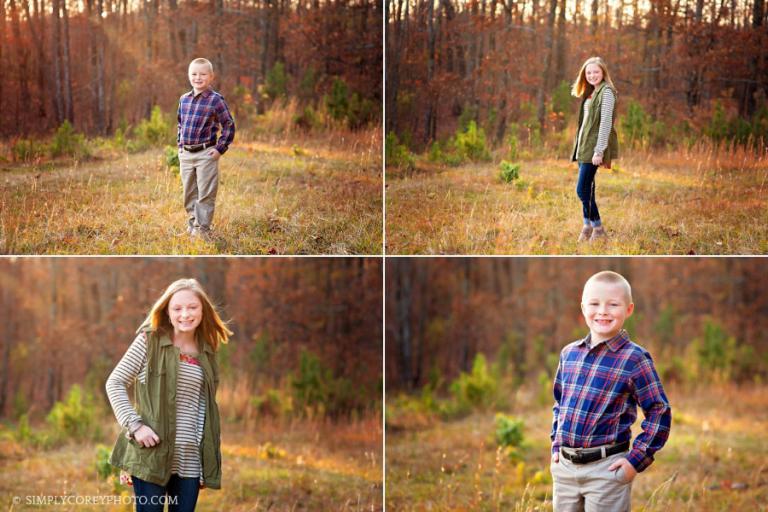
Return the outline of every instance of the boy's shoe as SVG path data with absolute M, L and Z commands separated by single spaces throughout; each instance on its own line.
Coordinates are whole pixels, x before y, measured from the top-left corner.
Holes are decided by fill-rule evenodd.
M 607 237 L 605 230 L 602 226 L 598 226 L 594 228 L 593 229 L 590 239 L 589 238 L 590 242 L 593 242 L 597 240 L 604 239 Z
M 578 243 L 584 242 L 590 240 L 591 235 L 592 237 L 593 230 L 592 226 L 588 225 L 584 225 L 578 238 Z

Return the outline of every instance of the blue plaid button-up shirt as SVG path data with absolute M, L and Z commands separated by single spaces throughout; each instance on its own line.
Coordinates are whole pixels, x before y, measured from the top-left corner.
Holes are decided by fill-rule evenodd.
M 222 155 L 226 152 L 230 143 L 234 140 L 235 124 L 224 98 L 218 93 L 209 88 L 194 96 L 194 89 L 180 97 L 178 112 L 178 128 L 177 143 L 180 149 L 183 145 L 193 145 L 205 143 L 215 143 L 217 151 Z M 221 136 L 217 139 L 218 125 L 221 125 Z
M 590 336 L 567 345 L 562 351 L 554 383 L 553 423 L 551 432 L 552 452 L 558 452 L 560 447 L 585 448 L 627 441 L 631 439 L 631 426 L 637 418 L 637 404 L 642 408 L 646 419 L 641 424 L 642 432 L 635 440 L 627 458 L 637 471 L 641 472 L 653 462 L 655 452 L 662 448 L 669 436 L 671 424 L 671 409 L 650 355 L 645 349 L 631 341 L 626 331 L 622 330 L 618 336 L 590 348 Z

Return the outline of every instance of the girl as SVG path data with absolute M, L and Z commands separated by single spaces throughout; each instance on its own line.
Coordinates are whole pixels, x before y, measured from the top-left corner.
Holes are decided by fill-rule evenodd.
M 121 482 L 134 486 L 137 512 L 162 511 L 165 503 L 169 503 L 169 511 L 194 511 L 200 487 L 219 489 L 221 477 L 220 430 L 218 407 L 215 400 L 218 378 L 216 351 L 220 343 L 226 343 L 232 334 L 220 317 L 200 284 L 195 279 L 180 279 L 170 285 L 152 307 L 137 336 L 107 380 L 106 391 L 117 421 L 126 431 L 118 437 L 110 459 L 111 464 L 121 469 Z M 130 384 L 134 386 L 134 408 L 128 397 L 127 388 Z
M 579 115 L 579 127 L 572 154 L 572 161 L 577 161 L 579 165 L 579 176 L 577 186 L 577 194 L 583 205 L 583 226 L 578 241 L 595 240 L 606 236 L 602 225 L 595 197 L 595 175 L 600 164 L 610 169 L 611 160 L 618 158 L 618 139 L 614 128 L 616 97 L 617 93 L 604 62 L 600 57 L 591 57 L 584 63 L 572 88 L 572 95 L 583 99 Z

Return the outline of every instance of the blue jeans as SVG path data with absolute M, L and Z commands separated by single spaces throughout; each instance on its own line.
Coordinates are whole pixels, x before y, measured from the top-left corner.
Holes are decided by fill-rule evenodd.
M 597 205 L 595 199 L 595 177 L 598 167 L 590 163 L 579 163 L 579 174 L 576 192 L 583 205 L 583 214 L 584 224 L 596 227 L 601 225 L 600 217 Z
M 182 478 L 173 473 L 166 486 L 162 486 L 148 482 L 132 476 L 133 485 L 136 498 L 136 512 L 163 512 L 165 503 L 168 503 L 168 512 L 194 512 L 199 492 L 199 478 Z

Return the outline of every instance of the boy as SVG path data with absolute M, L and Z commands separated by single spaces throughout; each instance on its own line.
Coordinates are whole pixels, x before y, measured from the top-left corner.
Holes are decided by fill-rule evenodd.
M 630 285 L 623 276 L 611 271 L 603 271 L 592 276 L 584 286 L 581 309 L 590 332 L 587 337 L 569 344 L 562 350 L 554 384 L 553 424 L 551 433 L 552 451 L 553 502 L 555 511 L 630 511 L 631 481 L 653 462 L 655 453 L 663 447 L 669 435 L 671 423 L 671 410 L 650 355 L 645 349 L 631 341 L 622 326 L 634 309 Z M 644 412 L 643 431 L 634 441 L 630 450 L 631 426 L 637 417 L 636 408 L 638 403 Z
M 188 216 L 187 232 L 193 237 L 201 237 L 210 241 L 210 232 L 215 206 L 215 201 L 218 188 L 218 160 L 227 150 L 234 138 L 235 124 L 224 98 L 210 87 L 214 79 L 213 67 L 211 62 L 203 58 L 198 58 L 189 63 L 188 74 L 193 90 L 180 96 L 178 112 L 178 130 L 177 141 L 184 198 L 184 206 Z M 217 138 L 218 125 L 221 125 L 221 135 Z

